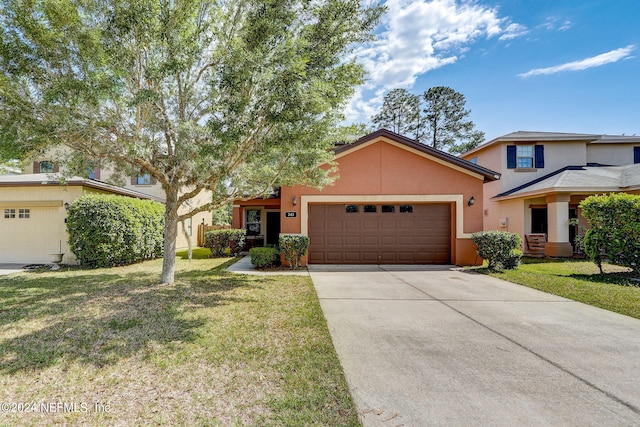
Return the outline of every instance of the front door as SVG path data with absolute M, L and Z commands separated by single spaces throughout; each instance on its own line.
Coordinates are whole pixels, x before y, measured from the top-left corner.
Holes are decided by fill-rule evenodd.
M 276 246 L 279 244 L 280 226 L 280 212 L 267 211 L 266 238 L 266 244 L 269 245 Z
M 547 233 L 548 231 L 547 212 L 547 208 L 531 208 L 531 233 Z

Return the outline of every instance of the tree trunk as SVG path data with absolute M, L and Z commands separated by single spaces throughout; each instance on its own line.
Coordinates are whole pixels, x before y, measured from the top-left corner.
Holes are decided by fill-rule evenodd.
M 161 280 L 163 284 L 170 284 L 174 282 L 175 275 L 176 253 L 176 243 L 178 222 L 177 201 L 178 196 L 177 191 L 170 190 L 166 190 L 164 241 L 163 266 Z

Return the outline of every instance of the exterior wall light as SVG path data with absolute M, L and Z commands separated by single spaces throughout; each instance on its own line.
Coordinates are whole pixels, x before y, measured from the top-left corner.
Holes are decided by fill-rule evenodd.
M 298 198 L 297 197 L 293 197 L 292 202 L 293 206 L 297 206 L 298 202 Z
M 471 197 L 468 202 L 468 206 L 473 206 L 475 204 L 475 200 L 474 196 L 471 196 Z
M 70 204 L 67 202 L 65 202 L 64 205 L 65 210 L 68 211 L 70 207 Z

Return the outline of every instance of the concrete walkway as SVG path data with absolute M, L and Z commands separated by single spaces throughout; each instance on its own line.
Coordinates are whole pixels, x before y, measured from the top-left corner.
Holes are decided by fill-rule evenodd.
M 290 275 L 307 276 L 310 274 L 306 269 L 302 270 L 286 270 L 288 269 L 270 271 L 266 270 L 265 271 L 257 270 L 251 263 L 249 255 L 244 257 L 227 268 L 227 272 L 228 271 L 240 274 L 259 275 L 263 276 L 276 275 Z
M 340 267 L 310 266 L 310 274 L 315 286 L 338 354 L 364 426 L 490 425 L 494 426 L 535 425 L 640 425 L 640 320 L 617 314 L 486 276 L 443 268 L 422 268 L 344 266 Z

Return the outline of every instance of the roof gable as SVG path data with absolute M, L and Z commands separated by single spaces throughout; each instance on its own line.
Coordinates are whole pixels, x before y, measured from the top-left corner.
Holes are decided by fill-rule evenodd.
M 388 143 L 399 148 L 422 156 L 451 168 L 467 173 L 478 175 L 486 182 L 496 180 L 500 178 L 500 174 L 496 172 L 452 155 L 417 142 L 413 140 L 385 129 L 382 129 L 365 136 L 350 144 L 340 146 L 335 148 L 334 152 L 337 158 L 353 153 L 360 149 L 375 143 L 382 142 Z

